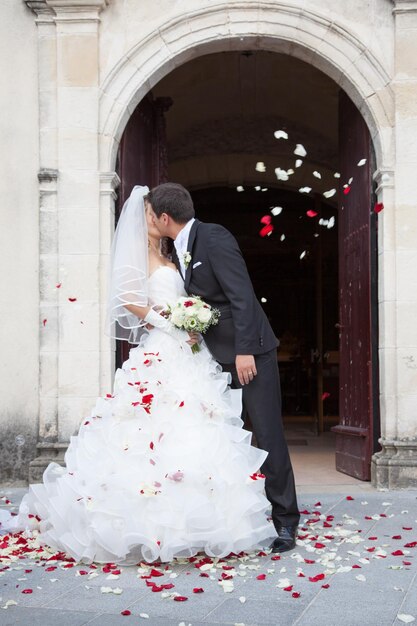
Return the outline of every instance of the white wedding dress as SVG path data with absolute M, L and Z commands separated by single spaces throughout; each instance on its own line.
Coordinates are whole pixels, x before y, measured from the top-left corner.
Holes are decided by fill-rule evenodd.
M 44 472 L 43 483 L 31 485 L 21 504 L 16 522 L 18 528 L 38 528 L 40 542 L 70 555 L 77 561 L 134 564 L 140 561 L 169 561 L 176 557 L 189 557 L 203 550 L 209 556 L 224 556 L 254 547 L 260 542 L 275 535 L 273 527 L 267 520 L 266 513 L 269 503 L 264 494 L 264 479 L 258 472 L 268 453 L 251 446 L 251 433 L 242 428 L 241 411 L 241 391 L 228 388 L 230 374 L 224 374 L 203 343 L 200 352 L 193 354 L 189 345 L 155 328 L 143 335 L 140 345 L 131 350 L 129 358 L 116 373 L 113 396 L 98 399 L 91 416 L 83 420 L 77 436 L 73 436 L 65 456 L 66 469 L 52 462 Z M 172 304 L 185 293 L 180 275 L 174 269 L 165 266 L 157 269 L 149 279 L 149 293 L 152 304 Z

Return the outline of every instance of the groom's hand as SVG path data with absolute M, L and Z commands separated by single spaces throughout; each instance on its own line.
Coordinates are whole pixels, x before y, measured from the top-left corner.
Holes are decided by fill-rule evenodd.
M 235 360 L 235 364 L 240 384 L 242 385 L 249 384 L 257 374 L 254 355 L 237 355 Z

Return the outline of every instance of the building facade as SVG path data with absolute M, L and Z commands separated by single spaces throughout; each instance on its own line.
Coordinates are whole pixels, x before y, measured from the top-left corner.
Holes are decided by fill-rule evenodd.
M 385 207 L 378 215 L 378 330 L 380 450 L 372 456 L 372 479 L 378 487 L 412 487 L 417 485 L 417 324 L 417 205 L 415 189 L 417 166 L 417 0 L 290 0 L 286 2 L 267 0 L 199 0 L 139 2 L 130 0 L 8 0 L 2 4 L 1 35 L 2 56 L 1 89 L 2 162 L 1 229 L 2 393 L 0 474 L 10 480 L 38 479 L 48 460 L 60 459 L 82 417 L 89 414 L 97 396 L 110 392 L 115 364 L 114 345 L 104 334 L 108 258 L 115 218 L 115 203 L 120 180 L 117 159 L 123 133 L 138 105 L 161 81 L 186 64 L 212 54 L 266 52 L 283 55 L 319 70 L 354 102 L 368 127 L 375 155 L 374 177 L 376 201 Z M 239 184 L 239 175 L 229 169 L 228 183 Z

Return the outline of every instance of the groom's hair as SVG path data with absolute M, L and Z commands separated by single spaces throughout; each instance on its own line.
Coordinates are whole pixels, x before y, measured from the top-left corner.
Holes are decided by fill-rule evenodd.
M 151 189 L 144 199 L 150 203 L 155 214 L 158 218 L 164 213 L 170 216 L 175 223 L 183 224 L 187 222 L 195 216 L 195 212 L 192 199 L 190 193 L 181 184 L 175 183 L 163 183 Z

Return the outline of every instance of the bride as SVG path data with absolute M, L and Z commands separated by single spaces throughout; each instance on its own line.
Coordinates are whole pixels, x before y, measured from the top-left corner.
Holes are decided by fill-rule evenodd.
M 180 274 L 161 250 L 161 239 L 143 200 L 149 188 L 136 186 L 123 208 L 112 246 L 111 279 L 107 326 L 110 336 L 137 344 L 115 376 L 113 394 L 98 399 L 90 416 L 82 421 L 77 436 L 72 437 L 65 456 L 66 468 L 51 462 L 44 472 L 43 483 L 30 485 L 14 521 L 16 529 L 38 529 L 41 544 L 70 554 L 76 561 L 134 564 L 142 560 L 167 562 L 176 557 L 190 557 L 201 551 L 219 557 L 249 549 L 276 533 L 265 517 L 269 503 L 264 494 L 264 476 L 258 472 L 268 453 L 251 446 L 251 433 L 241 427 L 241 391 L 229 389 L 230 374 L 224 373 L 202 342 L 200 351 L 194 354 L 190 347 L 196 337 L 176 328 L 159 312 L 186 294 Z

